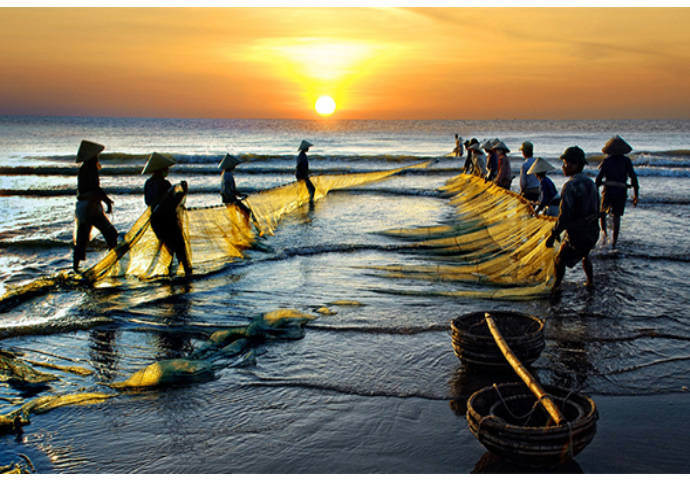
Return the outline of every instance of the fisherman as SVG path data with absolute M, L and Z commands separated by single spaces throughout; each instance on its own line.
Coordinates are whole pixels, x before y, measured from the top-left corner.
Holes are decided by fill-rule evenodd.
M 234 204 L 247 216 L 251 215 L 251 211 L 242 201 L 245 197 L 237 190 L 233 174 L 233 171 L 237 165 L 241 163 L 239 159 L 227 153 L 218 166 L 222 171 L 220 192 L 223 204 Z
M 464 152 L 463 143 L 463 139 L 457 134 L 455 134 L 455 147 L 452 153 L 455 157 L 459 157 L 463 156 Z
M 180 210 L 184 210 L 184 201 L 188 189 L 187 182 L 183 181 L 178 185 L 174 186 L 165 178 L 169 172 L 169 166 L 176 164 L 173 160 L 154 152 L 150 157 L 141 174 L 152 173 L 151 177 L 147 180 L 144 187 L 145 195 L 145 202 L 151 209 L 151 226 L 158 239 L 165 247 L 172 257 L 177 256 L 178 261 L 183 266 L 186 276 L 192 276 L 192 268 L 183 231 L 181 214 Z
M 115 228 L 105 215 L 103 210 L 102 203 L 106 204 L 107 208 L 106 213 L 111 213 L 113 202 L 105 193 L 100 186 L 98 171 L 102 168 L 97 155 L 104 150 L 105 146 L 82 139 L 76 158 L 76 163 L 81 163 L 78 174 L 77 199 L 75 215 L 75 233 L 74 237 L 75 245 L 73 255 L 73 270 L 78 273 L 80 261 L 86 259 L 86 246 L 90 238 L 91 231 L 94 226 L 99 230 L 106 240 L 109 249 L 116 248 L 118 235 Z
M 547 248 L 552 248 L 556 240 L 564 230 L 566 235 L 555 258 L 555 266 L 556 274 L 553 292 L 558 293 L 567 267 L 572 268 L 581 260 L 587 280 L 585 285 L 589 288 L 594 288 L 593 273 L 593 268 L 589 253 L 596 244 L 599 236 L 599 192 L 594 182 L 582 172 L 587 162 L 584 151 L 577 146 L 573 146 L 566 149 L 560 157 L 563 162 L 562 168 L 563 172 L 567 177 L 571 177 L 563 186 L 561 194 L 560 210 L 557 221 L 550 235 L 545 244 Z
M 509 159 L 507 155 L 510 151 L 504 142 L 499 141 L 493 146 L 492 151 L 496 153 L 498 160 L 498 167 L 496 176 L 494 182 L 499 186 L 508 190 L 510 190 L 512 181 L 512 172 Z
M 557 216 L 558 206 L 554 203 L 560 200 L 557 190 L 552 180 L 546 176 L 546 172 L 555 169 L 552 165 L 541 157 L 537 157 L 531 166 L 527 173 L 536 176 L 540 183 L 540 192 L 538 200 L 538 204 L 534 212 L 537 215 L 543 212 L 548 215 L 553 216 Z
M 472 145 L 478 142 L 476 138 L 472 138 L 472 139 L 465 142 L 465 149 L 467 153 L 466 158 L 463 169 L 463 173 L 470 174 L 473 172 L 474 168 L 473 160 L 472 155 L 473 157 L 473 152 L 468 148 Z
M 489 139 L 482 143 L 481 148 L 484 149 L 487 155 L 487 172 L 486 180 L 493 181 L 497 174 L 498 170 L 498 158 L 497 154 L 493 150 L 493 145 L 499 140 L 495 139 Z
M 306 153 L 313 144 L 303 139 L 298 149 L 299 153 L 297 158 L 296 171 L 296 179 L 299 181 L 304 181 L 309 193 L 310 199 L 310 203 L 313 203 L 315 188 L 309 177 L 309 165 Z
M 538 201 L 540 194 L 540 183 L 538 178 L 534 175 L 528 173 L 528 170 L 531 168 L 535 161 L 533 154 L 533 144 L 528 141 L 524 141 L 520 147 L 522 154 L 525 159 L 520 169 L 520 192 L 523 197 L 532 202 Z
M 469 157 L 471 153 L 471 157 L 473 166 L 471 173 L 484 179 L 487 175 L 486 162 L 486 157 L 482 151 L 480 146 L 478 142 L 476 142 L 470 145 L 469 144 L 467 151 Z
M 606 214 L 610 212 L 613 216 L 613 230 L 612 247 L 615 248 L 620 230 L 620 218 L 624 213 L 627 196 L 627 181 L 629 177 L 634 194 L 632 201 L 634 207 L 638 205 L 639 186 L 637 176 L 630 159 L 626 154 L 632 152 L 632 147 L 617 134 L 609 140 L 602 149 L 602 152 L 608 155 L 600 166 L 600 170 L 595 180 L 597 187 L 603 185 L 601 210 L 604 214 L 601 218 L 601 226 L 604 238 L 607 238 L 606 219 Z

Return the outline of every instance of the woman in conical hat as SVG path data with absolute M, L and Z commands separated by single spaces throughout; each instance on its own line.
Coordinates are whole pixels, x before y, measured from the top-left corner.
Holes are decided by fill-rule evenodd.
M 510 151 L 503 141 L 499 141 L 493 145 L 492 151 L 496 152 L 498 159 L 498 167 L 496 176 L 494 182 L 498 185 L 510 191 L 512 180 L 512 172 L 509 159 L 507 155 Z
M 247 215 L 251 215 L 251 210 L 240 201 L 245 197 L 237 190 L 233 172 L 234 168 L 241 163 L 238 158 L 230 154 L 226 154 L 219 164 L 219 167 L 222 171 L 220 192 L 223 204 L 232 204 L 236 205 Z
M 310 204 L 313 203 L 315 188 L 310 179 L 309 178 L 309 165 L 306 153 L 313 144 L 303 139 L 298 149 L 299 153 L 297 157 L 296 174 L 296 179 L 299 181 L 304 181 L 309 193 L 310 199 Z
M 556 216 L 558 208 L 555 204 L 558 198 L 558 192 L 552 180 L 546 176 L 546 172 L 556 169 L 549 162 L 540 157 L 537 157 L 527 173 L 533 174 L 539 179 L 540 185 L 540 190 L 539 201 L 534 213 L 537 214 L 544 212 L 552 216 Z
M 192 272 L 192 267 L 188 252 L 179 211 L 180 208 L 184 208 L 184 201 L 188 188 L 185 180 L 175 187 L 165 178 L 168 174 L 169 167 L 175 164 L 173 160 L 154 152 L 149 158 L 141 174 L 151 173 L 144 186 L 145 202 L 151 209 L 151 226 L 158 239 L 170 253 L 171 257 L 177 256 L 178 261 L 183 265 L 186 276 L 190 276 Z
M 75 244 L 73 258 L 73 270 L 78 273 L 80 260 L 85 260 L 86 246 L 90 237 L 91 231 L 94 226 L 100 231 L 111 249 L 117 245 L 117 232 L 115 228 L 105 215 L 103 210 L 102 203 L 107 204 L 107 213 L 111 213 L 113 201 L 108 197 L 100 186 L 99 175 L 100 164 L 98 160 L 98 154 L 104 150 L 105 146 L 83 139 L 76 156 L 76 162 L 81 164 L 78 174 L 77 201 L 75 215 L 75 233 L 74 238 Z
M 611 245 L 615 249 L 620 230 L 620 218 L 624 214 L 627 197 L 628 180 L 629 178 L 634 192 L 632 203 L 635 208 L 639 198 L 639 186 L 637 176 L 630 159 L 626 155 L 632 151 L 632 147 L 617 134 L 609 140 L 601 150 L 608 155 L 600 165 L 600 170 L 595 181 L 597 186 L 603 185 L 601 211 L 613 214 L 613 236 Z M 604 238 L 607 238 L 606 215 L 602 215 L 600 222 Z

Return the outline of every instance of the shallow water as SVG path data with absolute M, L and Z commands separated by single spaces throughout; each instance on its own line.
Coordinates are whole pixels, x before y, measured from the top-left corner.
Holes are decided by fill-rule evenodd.
M 449 320 L 473 311 L 512 310 L 545 318 L 546 348 L 532 369 L 542 382 L 567 387 L 592 396 L 601 410 L 596 440 L 567 467 L 585 473 L 687 472 L 681 445 L 688 437 L 674 425 L 655 422 L 657 413 L 672 418 L 687 401 L 682 389 L 690 386 L 690 325 L 686 313 L 690 283 L 690 251 L 684 237 L 690 226 L 688 176 L 662 166 L 640 175 L 641 203 L 635 210 L 628 204 L 617 253 L 599 246 L 593 255 L 597 290 L 587 291 L 580 267 L 568 271 L 560 300 L 499 301 L 437 296 L 434 291 L 474 287 L 376 276 L 366 266 L 442 262 L 409 250 L 405 241 L 378 234 L 385 229 L 438 225 L 452 220 L 453 207 L 437 190 L 457 172 L 457 160 L 445 157 L 425 172 L 411 172 L 350 191 L 332 192 L 311 210 L 306 206 L 284 218 L 274 235 L 266 238 L 245 258 L 189 283 L 174 281 L 129 282 L 116 288 L 64 289 L 38 296 L 0 314 L 1 348 L 22 351 L 27 359 L 91 368 L 95 373 L 87 377 L 62 373 L 52 392 L 107 390 L 103 383 L 119 381 L 156 360 L 184 356 L 200 348 L 204 333 L 232 325 L 246 325 L 254 315 L 285 307 L 316 315 L 301 340 L 268 342 L 258 347 L 256 364 L 222 369 L 214 381 L 116 397 L 98 405 L 62 407 L 34 417 L 21 434 L 0 436 L 0 465 L 17 460 L 16 453 L 28 454 L 40 473 L 459 473 L 499 470 L 520 471 L 490 458 L 469 431 L 463 415 L 467 398 L 480 387 L 511 378 L 467 372 L 452 350 Z M 73 197 L 67 193 L 54 196 L 14 194 L 2 197 L 0 282 L 2 289 L 70 267 Z M 372 124 L 339 132 L 328 146 L 346 157 L 346 162 L 314 156 L 314 170 L 395 168 L 418 161 L 418 145 L 406 135 L 418 125 L 408 123 L 402 133 Z M 238 167 L 237 187 L 255 191 L 292 181 L 293 156 L 278 157 L 257 148 L 256 153 L 266 156 Z M 141 193 L 144 178 L 135 174 L 104 174 L 103 186 L 114 190 L 116 228 L 124 234 L 144 208 Z M 170 176 L 172 182 L 187 178 L 193 187 L 187 206 L 216 204 L 216 156 L 185 145 L 181 153 L 200 155 L 208 173 L 193 173 L 194 165 L 181 161 Z M 0 188 L 66 191 L 76 185 L 71 176 L 6 175 Z M 74 149 L 81 132 L 56 137 L 66 151 L 40 144 L 30 154 L 43 157 L 34 162 L 72 168 L 67 159 L 46 160 Z M 563 147 L 580 140 L 596 144 L 598 131 L 578 127 L 570 137 L 565 123 L 556 131 L 531 130 Z M 173 141 L 181 129 L 163 124 L 150 137 L 171 149 L 208 134 L 191 130 Z M 372 149 L 375 158 L 347 157 L 348 141 L 354 137 L 363 145 L 377 145 L 380 138 L 396 157 L 388 160 Z M 8 400 L 30 398 L 30 394 L 0 385 L 0 415 L 12 409 Z M 15 166 L 20 139 L 3 152 L 3 165 Z M 89 266 L 106 252 L 98 239 L 86 257 Z M 106 122 L 101 130 L 106 138 L 125 139 Z M 261 135 L 242 126 L 235 134 L 247 133 L 258 146 Z M 361 306 L 333 305 L 337 300 L 357 300 Z M 528 135 L 523 124 L 511 133 L 516 138 Z M 268 150 L 289 144 L 290 139 L 273 141 Z M 121 152 L 144 152 L 143 140 L 137 146 Z M 565 179 L 558 172 L 552 176 L 559 188 Z M 336 315 L 316 314 L 325 305 Z M 644 449 L 636 440 L 653 439 Z

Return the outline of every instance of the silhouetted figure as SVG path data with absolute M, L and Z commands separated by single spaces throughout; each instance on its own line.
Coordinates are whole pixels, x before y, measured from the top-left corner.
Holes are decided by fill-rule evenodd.
M 78 273 L 80 261 L 86 259 L 86 247 L 90 237 L 92 227 L 96 227 L 103 235 L 110 249 L 117 247 L 117 232 L 115 228 L 105 215 L 103 210 L 102 203 L 107 204 L 107 213 L 111 213 L 113 201 L 108 197 L 100 186 L 99 173 L 101 166 L 98 160 L 98 154 L 104 150 L 104 146 L 82 139 L 76 158 L 76 163 L 81 163 L 78 174 L 77 199 L 75 214 L 75 244 L 73 256 L 73 270 Z
M 177 256 L 178 261 L 183 265 L 186 277 L 192 275 L 192 265 L 188 255 L 187 248 L 182 226 L 182 220 L 179 210 L 184 209 L 184 202 L 187 191 L 187 184 L 184 180 L 178 185 L 174 186 L 165 178 L 168 174 L 170 166 L 176 164 L 173 160 L 154 152 L 150 157 L 141 174 L 152 173 L 151 177 L 145 182 L 145 204 L 151 207 L 151 225 L 159 241 L 163 244 L 173 257 Z
M 233 204 L 240 208 L 247 216 L 251 215 L 251 211 L 242 201 L 245 197 L 237 190 L 233 174 L 233 171 L 238 164 L 241 163 L 239 159 L 227 153 L 218 166 L 222 170 L 220 192 L 223 204 Z
M 620 218 L 624 213 L 627 196 L 627 181 L 629 177 L 634 193 L 632 201 L 634 208 L 638 204 L 639 186 L 637 176 L 630 159 L 626 154 L 632 152 L 632 148 L 624 139 L 617 135 L 608 140 L 601 152 L 608 154 L 600 166 L 600 170 L 595 181 L 597 186 L 603 185 L 601 210 L 604 214 L 601 218 L 601 226 L 604 236 L 607 237 L 606 214 L 610 212 L 613 216 L 613 230 L 612 247 L 615 248 L 620 230 Z
M 310 203 L 313 203 L 315 188 L 310 179 L 309 178 L 309 165 L 306 153 L 313 144 L 303 139 L 298 149 L 299 153 L 297 158 L 296 171 L 296 179 L 299 181 L 304 181 L 310 196 Z

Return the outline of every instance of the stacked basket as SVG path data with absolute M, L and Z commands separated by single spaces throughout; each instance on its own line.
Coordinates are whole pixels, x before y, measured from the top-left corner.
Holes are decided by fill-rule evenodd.
M 457 357 L 469 367 L 488 368 L 511 368 L 492 336 L 484 320 L 485 312 L 474 312 L 452 319 L 450 323 L 453 349 Z M 537 360 L 545 347 L 545 343 L 543 331 L 545 322 L 537 317 L 510 311 L 497 311 L 490 312 L 501 330 L 508 344 L 524 365 L 528 365 Z

